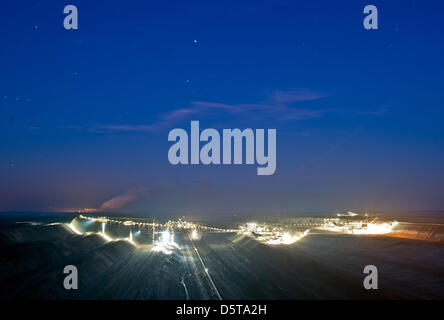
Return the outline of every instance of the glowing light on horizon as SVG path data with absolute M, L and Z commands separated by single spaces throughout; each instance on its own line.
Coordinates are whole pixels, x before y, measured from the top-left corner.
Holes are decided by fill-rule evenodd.
M 361 221 L 342 221 L 338 219 L 326 219 L 323 225 L 319 227 L 319 229 L 327 231 L 343 233 L 349 234 L 368 235 L 386 234 L 392 232 L 394 227 L 398 225 L 398 221 L 380 223 Z
M 98 211 L 97 209 L 93 208 L 84 208 L 77 211 L 80 213 L 94 213 Z
M 392 232 L 393 228 L 399 223 L 395 221 L 391 223 L 383 223 L 377 224 L 373 223 L 369 223 L 366 228 L 354 230 L 353 231 L 354 234 L 384 234 Z
M 346 213 L 338 213 L 337 216 L 340 217 L 353 217 L 358 215 L 359 214 L 350 211 Z

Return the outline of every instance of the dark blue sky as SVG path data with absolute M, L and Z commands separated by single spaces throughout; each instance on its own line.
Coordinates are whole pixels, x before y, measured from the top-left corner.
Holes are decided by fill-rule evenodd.
M 2 1 L 0 16 L 0 210 L 71 210 L 89 207 L 97 208 L 117 195 L 118 210 L 127 212 L 218 213 L 242 212 L 280 214 L 309 211 L 366 210 L 416 210 L 444 208 L 444 119 L 444 63 L 444 6 L 441 1 L 144 1 L 15 1 Z M 256 166 L 172 166 L 167 159 L 169 130 L 177 127 L 189 130 L 190 120 L 200 120 L 201 128 L 277 128 L 277 170 L 273 176 L 256 176 Z M 379 8 L 379 30 L 364 30 L 362 8 L 372 3 Z M 79 11 L 79 30 L 63 29 L 63 6 L 75 4 Z M 217 103 L 225 108 L 212 108 Z

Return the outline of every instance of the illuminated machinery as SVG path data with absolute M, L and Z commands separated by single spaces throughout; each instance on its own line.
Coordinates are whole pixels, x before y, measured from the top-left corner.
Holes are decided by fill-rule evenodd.
M 366 235 L 386 234 L 392 232 L 393 228 L 399 223 L 397 221 L 387 222 L 376 222 L 376 219 L 370 222 L 366 220 L 354 220 L 335 218 L 328 218 L 324 220 L 322 225 L 317 228 L 319 229 L 327 231 L 343 233 L 348 234 L 368 234 Z
M 171 232 L 167 229 L 161 233 L 159 239 L 156 241 L 152 250 L 157 252 L 161 252 L 165 254 L 171 254 L 173 249 L 179 249 L 179 246 L 175 243 L 174 238 L 174 233 Z
M 259 241 L 269 245 L 289 245 L 303 238 L 309 233 L 309 229 L 303 232 L 294 232 L 296 233 L 285 232 L 279 227 L 274 227 L 263 224 L 264 225 L 259 225 L 256 223 L 251 222 L 241 225 L 239 229 L 239 233 L 245 235 L 252 237 Z
M 200 235 L 197 231 L 196 229 L 193 229 L 191 233 L 190 234 L 190 239 L 193 240 L 198 240 L 200 239 Z

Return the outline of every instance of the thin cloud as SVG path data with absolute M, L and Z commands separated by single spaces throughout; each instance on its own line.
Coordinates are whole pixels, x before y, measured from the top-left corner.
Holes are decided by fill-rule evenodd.
M 133 202 L 141 196 L 145 194 L 149 191 L 147 188 L 137 188 L 139 189 L 130 190 L 125 193 L 118 195 L 103 203 L 99 209 L 99 211 L 103 211 L 114 210 L 119 209 L 127 205 L 132 202 Z
M 94 131 L 98 132 L 103 131 L 116 131 L 137 132 L 156 132 L 160 128 L 158 124 L 153 124 L 155 125 L 98 125 L 91 128 L 90 127 L 90 131 Z
M 366 115 L 379 115 L 385 113 L 385 106 L 374 111 L 362 110 L 319 109 L 314 109 L 298 106 L 296 105 L 303 102 L 320 100 L 327 97 L 327 95 L 320 93 L 302 89 L 296 89 L 287 91 L 276 91 L 270 94 L 264 102 L 248 104 L 227 104 L 218 102 L 204 101 L 194 101 L 188 107 L 176 109 L 167 113 L 161 114 L 158 121 L 150 124 L 142 124 L 138 125 L 130 124 L 118 124 L 96 125 L 87 129 L 94 132 L 116 131 L 127 132 L 146 132 L 155 133 L 171 127 L 193 116 L 210 116 L 215 117 L 221 113 L 232 115 L 243 118 L 247 118 L 251 121 L 267 120 L 280 122 L 287 121 L 318 118 L 328 113 L 350 113 Z
M 300 90 L 282 91 L 277 91 L 271 95 L 271 100 L 276 102 L 277 103 L 287 103 L 304 101 L 308 101 L 320 99 L 326 97 L 326 95 L 319 93 L 306 90 L 298 89 Z
M 328 110 L 328 112 L 335 113 L 349 113 L 361 115 L 372 115 L 376 116 L 384 114 L 387 110 L 387 107 L 385 106 L 380 106 L 379 108 L 372 110 L 348 110 L 336 109 L 332 109 Z
M 193 101 L 190 106 L 184 108 L 180 108 L 161 115 L 159 121 L 146 125 L 132 125 L 128 124 L 118 125 L 113 124 L 109 125 L 97 125 L 90 129 L 93 131 L 115 131 L 138 132 L 157 132 L 167 127 L 170 127 L 179 122 L 191 116 L 198 115 L 211 115 L 217 112 L 221 112 L 236 115 L 242 115 L 252 120 L 270 119 L 271 120 L 282 121 L 313 118 L 321 116 L 322 112 L 303 108 L 297 108 L 290 106 L 291 103 L 321 99 L 326 96 L 325 95 L 305 90 L 294 90 L 290 91 L 277 91 L 270 95 L 268 99 L 264 103 L 244 104 L 226 104 L 217 102 L 201 101 Z

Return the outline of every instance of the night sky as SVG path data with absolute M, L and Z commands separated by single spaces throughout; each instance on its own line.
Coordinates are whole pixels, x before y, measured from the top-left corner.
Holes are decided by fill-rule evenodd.
M 257 1 L 37 1 L 5 0 L 0 6 L 0 211 L 66 211 L 90 208 L 131 213 L 240 213 L 283 214 L 314 211 L 435 210 L 444 209 L 444 17 L 444 4 L 440 1 Z M 259 177 L 256 173 L 257 165 L 171 165 L 168 161 L 168 132 L 175 127 L 189 131 L 191 120 L 199 120 L 201 128 L 277 128 L 277 165 L 275 175 Z M 363 8 L 368 4 L 377 5 L 379 12 L 379 30 L 365 30 Z M 63 8 L 69 4 L 77 5 L 79 13 L 79 30 L 65 30 Z

